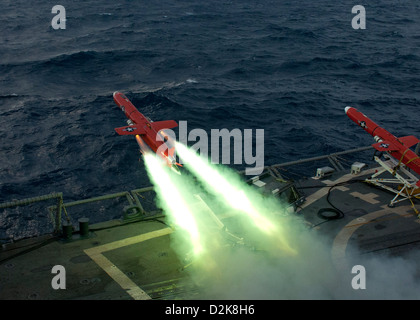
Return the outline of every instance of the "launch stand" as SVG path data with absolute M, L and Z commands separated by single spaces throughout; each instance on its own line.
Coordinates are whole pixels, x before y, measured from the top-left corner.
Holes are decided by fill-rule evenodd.
M 388 161 L 382 161 L 379 157 L 375 156 L 374 159 L 382 168 L 379 170 L 369 178 L 364 181 L 382 188 L 396 194 L 394 198 L 390 202 L 387 206 L 392 207 L 396 204 L 402 201 L 409 200 L 412 204 L 413 208 L 417 214 L 419 213 L 414 206 L 412 199 L 420 199 L 420 189 L 416 184 L 418 183 L 419 179 L 406 169 L 405 165 L 396 161 L 392 157 L 388 155 Z M 387 176 L 381 177 L 388 172 L 392 177 Z
M 213 240 L 213 238 L 217 238 L 227 246 L 244 246 L 244 238 L 240 238 L 240 237 L 233 234 L 222 221 L 209 206 L 200 194 L 194 194 L 195 202 L 191 204 L 191 208 L 196 211 L 200 213 L 200 224 L 205 225 L 204 229 L 209 233 L 203 236 L 210 236 Z M 182 271 L 194 264 L 194 260 L 193 256 L 192 251 L 185 253 L 184 263 L 185 261 L 186 263 L 182 269 Z

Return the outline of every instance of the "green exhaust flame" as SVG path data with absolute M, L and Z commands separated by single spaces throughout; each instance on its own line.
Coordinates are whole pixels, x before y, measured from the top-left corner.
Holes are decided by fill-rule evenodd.
M 239 180 L 234 174 L 227 172 L 223 174 L 197 154 L 180 143 L 176 143 L 176 149 L 178 154 L 184 161 L 188 167 L 203 183 L 211 192 L 221 199 L 232 208 L 247 215 L 257 228 L 263 232 L 268 236 L 273 237 L 277 240 L 280 247 L 289 253 L 296 254 L 295 250 L 291 248 L 287 242 L 285 234 L 279 225 L 274 223 L 268 218 L 273 210 L 279 210 L 278 206 L 272 206 L 270 199 L 265 199 L 258 193 L 246 188 L 247 186 L 244 182 Z
M 203 251 L 203 247 L 201 243 L 201 239 L 197 224 L 192 212 L 179 191 L 179 188 L 173 183 L 173 179 L 171 177 L 172 172 L 153 154 L 145 154 L 144 157 L 147 170 L 150 178 L 155 186 L 156 193 L 158 194 L 162 202 L 165 212 L 172 217 L 176 225 L 188 233 L 194 254 L 199 256 Z

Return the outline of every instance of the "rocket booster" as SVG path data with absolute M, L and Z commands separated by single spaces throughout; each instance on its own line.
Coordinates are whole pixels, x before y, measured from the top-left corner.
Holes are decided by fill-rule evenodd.
M 371 135 L 372 135 L 377 143 L 372 145 L 375 149 L 382 152 L 386 152 L 397 160 L 413 170 L 418 174 L 420 174 L 420 156 L 409 148 L 420 142 L 415 136 L 407 136 L 398 138 L 374 122 L 365 115 L 352 107 L 346 107 L 345 110 L 347 116 Z M 420 180 L 417 185 L 420 186 Z

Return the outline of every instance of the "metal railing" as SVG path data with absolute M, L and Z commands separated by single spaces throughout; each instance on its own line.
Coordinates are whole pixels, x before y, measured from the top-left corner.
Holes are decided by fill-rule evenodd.
M 142 193 L 153 191 L 155 189 L 151 186 L 143 188 L 100 196 L 81 200 L 64 203 L 62 193 L 53 193 L 41 196 L 8 202 L 0 204 L 0 209 L 27 205 L 39 202 L 53 199 L 57 199 L 57 204 L 48 207 L 54 227 L 54 233 L 61 233 L 62 223 L 62 212 L 64 211 L 67 220 L 70 224 L 70 220 L 66 209 L 72 207 L 100 201 L 125 197 L 129 205 L 123 209 L 123 220 L 134 219 L 138 219 L 147 214 L 139 198 Z M 360 152 L 372 149 L 372 147 L 368 146 L 330 154 L 321 156 L 282 163 L 264 167 L 264 169 L 277 172 L 277 169 L 320 160 L 328 159 L 332 165 L 337 170 L 342 170 L 344 169 L 338 158 L 339 156 L 354 153 Z M 238 171 L 239 174 L 243 174 L 246 171 Z
M 63 193 L 51 193 L 51 194 L 19 200 L 16 200 L 0 204 L 0 209 L 13 208 L 11 207 L 23 206 L 32 204 L 44 201 L 57 199 L 56 212 L 55 216 L 51 216 L 52 220 L 55 225 L 55 231 L 57 231 L 57 226 L 59 225 L 61 229 L 61 214 L 63 206 Z
M 344 168 L 339 160 L 339 156 L 355 153 L 361 152 L 373 149 L 372 145 L 366 147 L 362 147 L 344 151 L 334 153 L 327 155 L 319 156 L 291 161 L 264 167 L 264 170 L 275 170 L 278 168 L 282 168 L 291 166 L 296 165 L 323 160 L 327 159 L 337 171 L 344 170 Z M 245 173 L 245 170 L 241 171 L 238 171 L 238 173 L 243 174 Z
M 139 198 L 142 193 L 153 191 L 154 187 L 147 187 L 138 189 L 100 196 L 81 200 L 64 203 L 63 197 L 63 193 L 53 193 L 46 195 L 24 199 L 7 202 L 0 204 L 0 209 L 12 208 L 19 206 L 24 206 L 40 202 L 57 199 L 57 204 L 48 207 L 51 216 L 51 220 L 54 226 L 54 233 L 60 233 L 62 226 L 62 214 L 64 210 L 67 222 L 71 221 L 66 209 L 72 207 L 100 201 L 125 197 L 129 205 L 130 206 L 124 208 L 123 213 L 123 219 L 127 220 L 136 218 L 147 214 Z

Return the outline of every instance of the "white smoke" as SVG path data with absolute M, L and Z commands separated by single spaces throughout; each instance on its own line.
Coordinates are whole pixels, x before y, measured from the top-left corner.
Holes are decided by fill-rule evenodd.
M 265 197 L 242 181 L 226 168 L 219 167 L 218 171 L 231 185 L 244 191 L 253 206 L 263 212 L 265 217 L 280 227 L 277 231 L 282 234 L 279 238 L 265 233 L 248 217 L 237 214 L 219 194 L 206 194 L 206 182 L 200 182 L 188 175 L 172 176 L 174 184 L 190 206 L 198 227 L 202 244 L 205 249 L 204 254 L 194 256 L 191 250 L 192 246 L 182 230 L 178 229 L 172 236 L 172 246 L 186 266 L 185 271 L 198 287 L 200 299 L 239 299 L 244 300 L 273 299 L 420 299 L 420 285 L 417 275 L 419 268 L 418 262 L 420 253 L 415 253 L 404 258 L 400 257 L 375 256 L 361 255 L 357 248 L 347 248 L 348 257 L 346 265 L 337 266 L 331 254 L 331 239 L 310 228 L 294 215 L 284 216 L 285 206 L 276 199 Z M 352 285 L 354 278 L 361 275 L 352 273 L 353 265 L 362 265 L 366 272 L 365 289 L 355 289 Z M 165 200 L 165 195 L 158 194 L 162 207 L 170 211 L 170 205 Z M 208 213 L 209 208 L 220 220 L 216 220 Z M 288 250 L 280 241 L 286 241 L 292 250 Z M 201 195 L 205 202 L 196 199 L 196 195 Z M 238 241 L 242 236 L 244 241 Z

